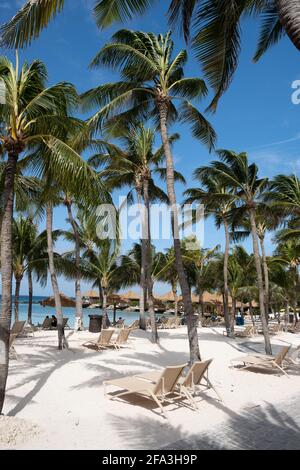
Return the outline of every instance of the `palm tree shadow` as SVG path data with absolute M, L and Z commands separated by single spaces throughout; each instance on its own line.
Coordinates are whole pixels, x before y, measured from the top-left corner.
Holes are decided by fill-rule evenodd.
M 113 415 L 107 416 L 115 430 L 129 448 L 143 449 L 186 450 L 226 450 L 230 449 L 243 450 L 273 450 L 280 449 L 287 450 L 300 449 L 299 437 L 300 429 L 300 415 L 298 424 L 287 410 L 277 409 L 273 404 L 267 403 L 264 408 L 258 407 L 244 410 L 239 413 L 227 409 L 229 418 L 210 431 L 202 431 L 201 434 L 189 433 L 180 426 L 175 426 L 166 421 L 162 426 L 162 421 L 154 418 L 129 418 L 123 419 Z

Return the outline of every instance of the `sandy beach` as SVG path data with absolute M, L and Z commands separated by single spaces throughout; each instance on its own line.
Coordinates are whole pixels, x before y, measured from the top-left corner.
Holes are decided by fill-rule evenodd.
M 295 368 L 289 369 L 289 377 L 267 373 L 237 370 L 230 367 L 230 359 L 255 351 L 264 352 L 262 335 L 250 339 L 230 340 L 222 335 L 223 327 L 199 329 L 199 340 L 203 359 L 214 358 L 210 370 L 210 378 L 223 400 L 219 400 L 212 389 L 204 392 L 198 396 L 199 412 L 193 411 L 181 401 L 166 406 L 168 420 L 164 419 L 150 400 L 129 396 L 124 399 L 109 400 L 104 397 L 103 380 L 160 369 L 165 366 L 186 363 L 189 357 L 186 327 L 160 332 L 160 345 L 152 345 L 149 332 L 133 331 L 129 346 L 119 351 L 109 350 L 98 352 L 81 346 L 85 340 L 98 338 L 96 333 L 68 331 L 70 349 L 62 352 L 56 349 L 57 332 L 39 331 L 32 337 L 18 338 L 15 348 L 19 359 L 11 361 L 4 409 L 5 419 L 25 430 L 18 435 L 16 430 L 9 435 L 7 422 L 2 424 L 0 448 L 33 449 L 146 449 L 172 448 L 173 443 L 182 441 L 189 442 L 200 440 L 207 433 L 217 433 L 224 427 L 230 427 L 239 418 L 246 420 L 250 428 L 257 425 L 257 419 L 262 421 L 267 428 L 275 425 L 297 427 L 292 425 L 293 413 L 289 413 L 289 403 L 300 391 L 300 371 Z M 272 338 L 274 354 L 285 344 L 291 344 L 293 351 L 300 343 L 300 336 L 287 333 L 282 333 Z M 228 432 L 228 446 L 232 438 Z M 275 410 L 285 410 L 284 414 Z

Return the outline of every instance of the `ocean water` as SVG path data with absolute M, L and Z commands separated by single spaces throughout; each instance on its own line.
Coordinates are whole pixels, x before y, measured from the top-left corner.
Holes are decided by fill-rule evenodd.
M 42 323 L 46 315 L 50 316 L 55 314 L 55 308 L 51 307 L 44 307 L 39 304 L 39 301 L 43 300 L 46 297 L 38 296 L 33 296 L 32 319 L 34 324 Z M 19 305 L 19 320 L 27 320 L 28 302 L 28 296 L 20 296 Z M 126 324 L 129 324 L 135 320 L 139 318 L 139 313 L 134 311 L 130 312 L 125 311 L 117 310 L 116 319 L 120 317 L 124 318 Z M 101 314 L 103 309 L 97 308 L 83 308 L 83 318 L 84 326 L 88 327 L 90 314 Z M 63 307 L 63 313 L 64 317 L 68 317 L 69 319 L 68 323 L 71 328 L 73 328 L 75 321 L 75 308 Z M 108 315 L 110 320 L 113 321 L 113 311 L 108 310 Z M 13 305 L 12 320 L 12 324 L 14 320 L 14 307 Z

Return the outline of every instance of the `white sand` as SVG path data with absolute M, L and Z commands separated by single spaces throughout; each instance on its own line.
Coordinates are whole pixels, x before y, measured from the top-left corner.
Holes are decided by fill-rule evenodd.
M 200 348 L 203 359 L 214 358 L 210 370 L 210 378 L 223 398 L 223 403 L 218 401 L 212 389 L 199 397 L 200 409 L 198 413 L 185 406 L 171 404 L 166 407 L 170 421 L 162 418 L 153 403 L 145 399 L 139 399 L 138 404 L 129 397 L 125 400 L 107 400 L 103 394 L 103 380 L 159 369 L 166 365 L 176 365 L 188 361 L 188 343 L 185 326 L 177 330 L 160 331 L 160 346 L 151 344 L 149 332 L 135 331 L 132 335 L 131 346 L 120 351 L 113 350 L 98 352 L 82 347 L 82 343 L 88 339 L 96 339 L 98 335 L 87 332 L 68 332 L 70 351 L 60 351 L 56 350 L 57 332 L 38 332 L 32 337 L 18 339 L 15 348 L 19 357 L 19 361 L 11 360 L 4 414 L 27 421 L 30 430 L 25 438 L 20 425 L 20 438 L 13 437 L 9 442 L 4 438 L 0 440 L 0 448 L 49 449 L 158 449 L 181 439 L 195 438 L 205 432 L 216 429 L 248 411 L 260 407 L 265 411 L 269 405 L 288 403 L 290 398 L 300 393 L 300 370 L 290 370 L 290 378 L 272 374 L 237 370 L 230 368 L 230 359 L 250 352 L 243 343 L 263 353 L 263 338 L 259 336 L 252 339 L 229 340 L 222 336 L 223 327 L 199 329 Z M 300 335 L 283 333 L 272 338 L 274 352 L 287 343 L 293 344 L 293 349 L 300 344 Z M 37 424 L 37 429 L 32 427 L 31 423 Z

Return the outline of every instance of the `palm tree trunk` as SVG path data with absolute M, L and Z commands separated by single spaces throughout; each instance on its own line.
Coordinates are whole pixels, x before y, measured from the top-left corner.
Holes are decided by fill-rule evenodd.
M 269 276 L 269 272 L 267 263 L 267 259 L 266 255 L 265 248 L 264 238 L 259 237 L 261 250 L 262 256 L 263 268 L 264 274 L 264 278 L 265 284 L 264 282 L 265 290 L 265 296 L 266 316 L 268 322 L 269 307 L 270 301 Z
M 32 273 L 30 269 L 28 269 L 28 292 L 29 300 L 28 305 L 27 320 L 28 324 L 32 325 L 32 312 L 33 294 L 33 286 Z
M 204 314 L 204 310 L 203 295 L 203 291 L 200 290 L 199 297 L 199 312 L 200 320 L 202 321 L 203 316 Z
M 232 298 L 232 311 L 230 321 L 230 329 L 232 333 L 234 330 L 235 319 L 236 311 L 236 299 L 233 295 Z
M 158 335 L 156 321 L 154 306 L 153 291 L 152 268 L 152 261 L 151 238 L 150 215 L 149 192 L 149 182 L 147 178 L 143 181 L 143 190 L 146 214 L 145 215 L 145 222 L 146 224 L 145 231 L 147 235 L 146 244 L 146 248 L 147 252 L 146 254 L 147 258 L 146 269 L 146 280 L 148 295 L 148 312 L 150 317 L 151 329 L 151 339 L 153 343 L 158 343 Z
M 228 337 L 234 337 L 234 320 L 233 324 L 230 318 L 229 307 L 229 302 L 228 279 L 228 264 L 229 256 L 230 242 L 228 222 L 225 216 L 223 222 L 225 234 L 225 240 L 224 263 L 223 267 L 224 293 L 223 299 L 224 303 L 224 316 L 226 331 Z
M 272 351 L 269 332 L 265 314 L 265 295 L 263 282 L 261 262 L 259 251 L 257 231 L 256 223 L 255 218 L 255 209 L 250 207 L 249 212 L 250 220 L 252 237 L 253 243 L 253 251 L 255 262 L 257 277 L 257 283 L 259 294 L 259 298 L 260 314 L 265 344 L 265 348 L 266 354 L 272 355 Z
M 18 157 L 18 154 L 13 153 L 9 153 L 5 171 L 5 178 L 3 200 L 3 215 L 1 231 L 1 267 L 2 289 L 2 308 L 0 322 L 0 414 L 2 413 L 8 372 L 9 356 L 9 341 L 12 310 L 12 228 L 14 198 L 14 182 Z
M 255 322 L 253 314 L 253 307 L 252 302 L 250 299 L 249 306 L 249 312 L 252 323 L 255 328 Z
M 289 331 L 288 330 L 289 316 L 289 302 L 290 301 L 286 300 L 285 307 L 285 314 L 284 318 L 285 326 L 285 332 Z
M 300 51 L 300 5 L 299 0 L 275 0 L 275 4 L 277 8 L 279 16 L 280 21 L 286 32 L 288 36 L 296 48 Z
M 146 236 L 144 232 L 143 219 L 143 209 L 141 191 L 139 188 L 136 188 L 137 194 L 138 204 L 140 205 L 141 215 L 141 224 L 143 233 L 141 239 L 141 264 L 140 287 L 140 294 L 139 307 L 140 329 L 146 330 L 145 306 L 146 300 L 146 294 L 147 290 L 146 285 L 146 273 L 147 255 Z
M 71 204 L 68 200 L 66 203 L 68 214 L 69 220 L 71 224 L 74 233 L 75 241 L 75 257 L 76 269 L 75 292 L 76 308 L 75 321 L 75 325 L 74 330 L 79 331 L 83 329 L 83 313 L 82 306 L 81 285 L 80 262 L 80 241 L 78 229 L 76 222 L 74 219 L 71 206 Z
M 102 306 L 103 318 L 103 324 L 102 322 L 103 329 L 107 329 L 110 325 L 110 323 L 107 312 L 107 301 L 108 289 L 103 287 L 102 286 L 103 300 Z
M 178 316 L 178 302 L 177 289 L 177 285 L 176 285 L 172 287 L 172 290 L 174 298 L 174 313 L 176 319 Z
M 15 287 L 14 306 L 14 313 L 15 321 L 18 321 L 19 319 L 19 303 L 20 289 L 22 277 L 18 276 L 16 278 Z
M 46 208 L 46 222 L 47 240 L 47 244 L 49 263 L 49 269 L 52 287 L 54 296 L 56 313 L 57 320 L 58 338 L 58 349 L 61 350 L 64 348 L 68 348 L 68 344 L 67 340 L 65 336 L 63 325 L 63 316 L 60 296 L 57 278 L 54 261 L 53 242 L 52 234 L 53 228 L 53 209 L 52 204 L 48 201 Z
M 174 244 L 174 248 L 177 272 L 182 294 L 184 306 L 184 310 L 187 320 L 187 325 L 190 353 L 190 360 L 191 364 L 196 361 L 201 360 L 199 346 L 197 328 L 197 318 L 195 315 L 191 299 L 191 295 L 183 263 L 179 235 L 178 216 L 176 202 L 176 197 L 174 185 L 174 164 L 168 137 L 167 122 L 167 116 L 168 110 L 166 100 L 162 100 L 158 103 L 160 116 L 160 129 L 166 162 L 167 172 L 166 176 L 167 184 L 167 190 L 171 212 L 171 218 Z

